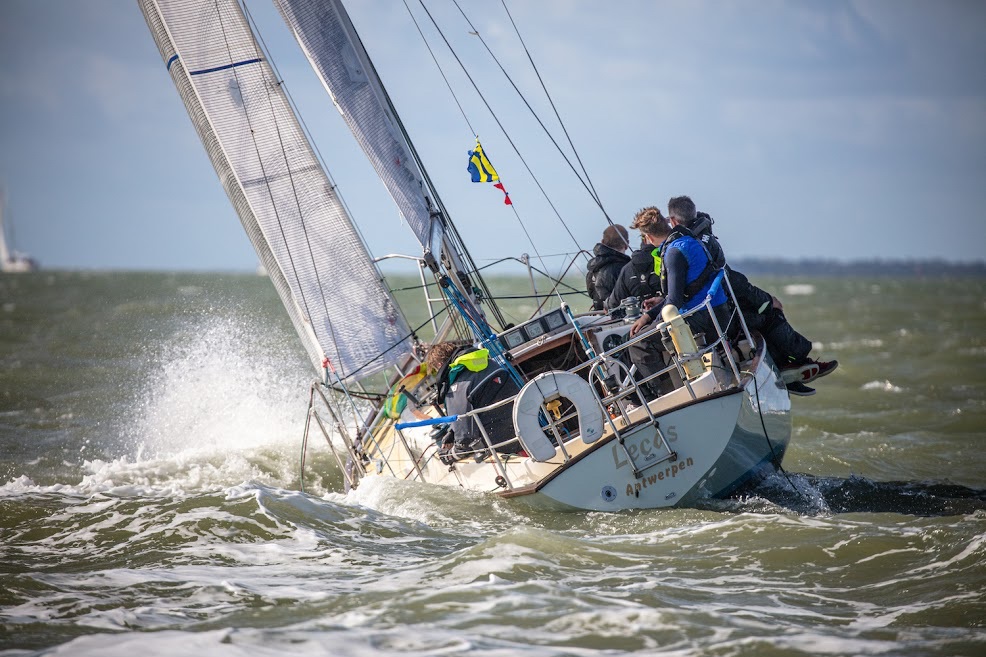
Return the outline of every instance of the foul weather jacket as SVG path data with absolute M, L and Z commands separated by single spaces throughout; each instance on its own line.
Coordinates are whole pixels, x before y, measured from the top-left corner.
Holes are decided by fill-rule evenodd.
M 587 291 L 593 302 L 591 310 L 600 310 L 604 309 L 606 301 L 616 284 L 617 280 L 624 265 L 630 262 L 630 257 L 623 253 L 601 243 L 597 243 L 593 249 L 594 257 L 590 259 L 587 266 L 586 283 Z
M 605 302 L 605 309 L 610 310 L 619 306 L 622 300 L 629 297 L 637 297 L 642 300 L 660 294 L 660 282 L 658 274 L 654 272 L 655 262 L 653 254 L 655 248 L 645 242 L 640 248 L 632 253 L 629 263 L 625 264 L 621 270 L 612 291 Z

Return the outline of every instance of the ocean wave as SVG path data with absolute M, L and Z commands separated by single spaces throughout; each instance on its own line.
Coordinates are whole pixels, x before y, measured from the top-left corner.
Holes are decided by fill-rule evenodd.
M 835 350 L 860 349 L 864 350 L 881 348 L 885 345 L 884 340 L 877 338 L 863 338 L 855 340 L 850 340 L 827 342 L 814 341 L 812 346 L 819 351 L 826 350 Z
M 903 393 L 905 389 L 895 385 L 888 380 L 880 381 L 876 381 L 871 381 L 864 384 L 859 388 L 862 390 L 878 390 L 891 393 Z
M 815 286 L 811 284 L 790 284 L 784 286 L 783 291 L 785 295 L 792 296 L 802 296 L 813 295 L 815 292 Z

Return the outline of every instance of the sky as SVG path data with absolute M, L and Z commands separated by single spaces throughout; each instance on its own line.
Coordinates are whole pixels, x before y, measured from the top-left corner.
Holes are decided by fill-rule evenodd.
M 526 253 L 558 272 L 579 248 L 591 250 L 607 223 L 604 215 L 548 140 L 483 46 L 484 40 L 560 144 L 568 143 L 538 82 L 539 72 L 608 216 L 626 225 L 638 209 L 686 193 L 716 219 L 715 230 L 729 257 L 983 261 L 986 250 L 986 2 L 920 0 L 808 1 L 636 0 L 509 0 L 506 4 L 538 69 L 531 65 L 500 2 L 458 0 L 473 26 L 467 25 L 451 0 L 424 0 L 505 128 L 506 136 L 462 73 L 416 1 L 408 0 L 455 93 L 454 99 L 401 0 L 354 0 L 346 6 L 466 246 L 480 265 Z M 135 1 L 0 0 L 0 175 L 17 249 L 57 269 L 254 270 L 258 261 L 191 125 Z M 269 0 L 246 0 L 264 42 L 372 254 L 420 254 L 417 244 Z M 465 169 L 476 131 L 514 201 L 515 215 L 492 186 L 472 184 Z

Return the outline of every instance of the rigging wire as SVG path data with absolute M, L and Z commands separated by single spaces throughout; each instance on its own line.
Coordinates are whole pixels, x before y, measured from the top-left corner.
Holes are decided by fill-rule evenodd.
M 594 199 L 608 221 L 612 225 L 612 221 L 605 209 L 577 150 L 554 102 L 522 36 L 506 4 L 506 0 L 501 0 L 502 5 L 524 50 L 554 113 L 585 178 L 585 182 L 588 186 Z
M 435 64 L 443 78 L 447 87 L 470 131 L 475 136 L 477 134 L 467 116 L 444 71 L 413 13 L 407 0 L 403 0 L 405 7 Z
M 518 157 L 556 216 L 577 247 L 581 250 L 581 246 L 545 190 L 537 176 L 533 172 L 514 141 L 502 123 L 493 111 L 491 106 L 479 87 L 437 23 L 434 17 L 425 5 L 423 0 L 418 0 L 422 8 L 428 16 L 437 31 L 468 79 Z M 515 215 L 523 228 L 524 227 L 516 208 L 513 208 Z M 537 252 L 536 246 L 531 242 L 533 249 Z M 527 232 L 525 227 L 523 231 Z
M 390 116 L 395 122 L 424 180 L 427 189 L 432 195 L 423 194 L 428 206 L 433 208 L 432 199 L 438 211 L 438 217 L 444 229 L 445 235 L 452 244 L 457 254 L 467 266 L 470 275 L 475 275 L 482 290 L 487 297 L 491 296 L 489 288 L 482 276 L 477 273 L 475 262 L 461 238 L 456 227 L 449 218 L 449 214 L 436 189 L 410 136 L 399 115 L 361 39 L 354 29 L 353 35 L 366 58 L 368 66 L 379 83 L 378 87 L 390 112 Z M 506 323 L 500 310 L 494 302 L 490 304 L 493 314 L 502 326 Z
M 491 49 L 481 34 L 462 9 L 457 0 L 452 1 L 472 30 L 470 34 L 476 36 L 503 74 L 564 160 L 600 209 L 609 224 L 613 224 L 589 178 L 588 174 L 554 103 L 512 16 L 506 6 L 505 1 L 501 0 L 503 7 L 536 75 L 575 156 L 582 170 L 581 174 L 575 167 L 542 120 Z
M 563 278 L 575 263 L 574 259 L 565 270 L 559 276 L 555 281 L 555 286 L 540 304 L 532 315 L 532 317 L 540 312 L 549 299 L 551 294 L 555 294 L 562 301 L 562 294 L 558 288 L 563 284 L 567 287 L 571 287 L 563 283 Z M 577 291 L 584 294 L 588 297 L 588 292 Z
M 571 291 L 565 293 L 588 295 L 586 291 L 572 286 L 562 280 L 564 272 L 561 277 L 556 277 L 531 265 L 531 269 L 561 288 L 562 287 L 566 288 Z M 431 283 L 421 285 L 406 286 L 399 288 L 393 288 L 391 292 L 415 291 L 425 289 L 437 284 Z M 478 270 L 484 270 L 509 260 L 522 262 L 518 257 L 506 257 L 501 258 L 482 266 Z M 500 295 L 491 298 L 498 299 L 521 298 L 539 298 L 544 295 L 520 296 L 513 297 Z M 568 257 L 572 254 L 553 254 L 555 255 Z M 571 264 L 565 271 L 571 268 Z

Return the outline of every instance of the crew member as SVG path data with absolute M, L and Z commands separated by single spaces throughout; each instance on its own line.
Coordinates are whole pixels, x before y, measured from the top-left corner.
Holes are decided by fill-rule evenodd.
M 728 267 L 723 250 L 712 230 L 714 221 L 708 213 L 698 212 L 694 203 L 688 196 L 679 196 L 668 200 L 668 213 L 681 225 L 688 227 L 694 237 L 704 245 L 715 266 L 726 267 L 729 281 L 748 327 L 761 333 L 771 357 L 780 369 L 789 391 L 793 394 L 805 396 L 814 394 L 814 389 L 803 384 L 832 372 L 838 365 L 838 360 L 820 361 L 808 357 L 813 344 L 792 327 L 784 315 L 782 303 L 775 297 L 749 282 L 747 276 Z
M 674 305 L 682 314 L 706 299 L 718 271 L 704 247 L 681 222 L 679 217 L 669 212 L 670 230 L 659 213 L 645 211 L 640 223 L 648 227 L 640 229 L 646 241 L 659 249 L 660 265 L 660 278 L 663 300 L 647 309 L 631 328 L 630 335 L 634 336 L 657 318 L 666 304 Z M 689 316 L 686 321 L 694 334 L 703 333 L 708 338 L 714 339 L 716 332 L 708 312 L 700 311 Z M 726 294 L 720 286 L 711 300 L 711 308 L 716 314 L 721 327 L 725 330 L 728 322 L 728 307 Z
M 594 257 L 587 263 L 586 283 L 587 291 L 593 302 L 591 310 L 602 310 L 606 300 L 612 291 L 622 268 L 631 260 L 625 253 L 629 246 L 627 229 L 619 224 L 608 225 L 604 231 L 600 242 L 595 245 L 593 249 Z
M 429 370 L 437 372 L 436 402 L 445 406 L 446 415 L 461 416 L 475 409 L 482 408 L 517 394 L 520 388 L 504 369 L 490 363 L 488 351 L 468 345 L 458 346 L 451 343 L 439 343 L 431 347 L 426 358 Z M 512 403 L 475 416 L 459 417 L 441 437 L 440 454 L 444 461 L 449 462 L 485 452 L 488 448 L 482 432 L 484 430 L 498 452 L 515 453 L 520 449 L 519 442 L 513 440 Z

